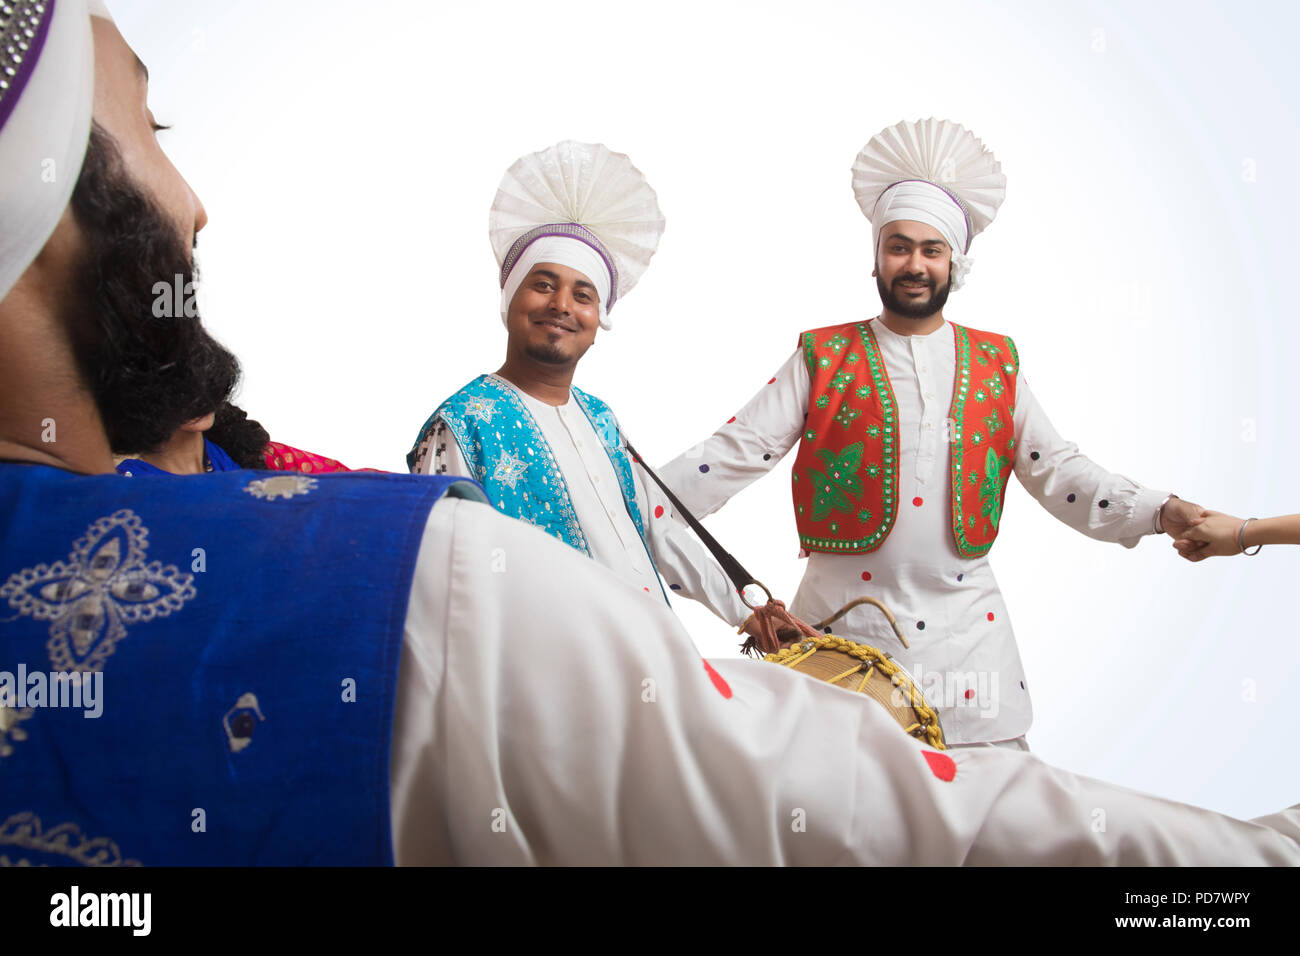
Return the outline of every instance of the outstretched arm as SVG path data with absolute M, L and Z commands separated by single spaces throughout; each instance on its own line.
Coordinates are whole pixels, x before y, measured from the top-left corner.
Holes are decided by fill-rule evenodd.
M 656 566 L 666 585 L 675 594 L 680 594 L 704 605 L 720 618 L 734 627 L 739 627 L 748 617 L 750 612 L 740 600 L 732 583 L 709 551 L 676 514 L 670 502 L 655 483 L 642 475 L 640 466 L 634 463 L 633 468 L 638 502 L 642 511 L 647 541 Z
M 658 470 L 658 474 L 697 518 L 713 513 L 750 483 L 769 472 L 800 438 L 807 411 L 810 383 L 802 351 L 797 350 L 783 366 L 736 415 L 704 442 L 693 447 Z
M 1203 510 L 1199 516 L 1191 521 L 1190 526 L 1174 545 L 1181 555 L 1191 561 L 1199 561 L 1212 556 L 1230 556 L 1263 544 L 1300 544 L 1300 514 L 1260 519 L 1243 519 L 1218 512 Z
M 1075 444 L 1065 441 L 1057 432 L 1020 374 L 1017 379 L 1014 421 L 1016 442 L 1014 471 L 1022 484 L 1054 517 L 1076 530 L 1098 540 L 1118 542 L 1131 549 L 1142 536 L 1163 531 L 1177 538 L 1202 510 L 1200 506 L 1144 486 L 1120 474 L 1110 472 L 1082 454 Z

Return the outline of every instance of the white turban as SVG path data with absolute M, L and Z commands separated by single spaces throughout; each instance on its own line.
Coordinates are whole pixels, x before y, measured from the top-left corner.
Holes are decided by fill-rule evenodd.
M 947 191 L 927 181 L 904 181 L 891 186 L 882 193 L 871 216 L 874 253 L 878 256 L 881 235 L 886 225 L 899 221 L 917 221 L 931 226 L 939 231 L 952 250 L 951 288 L 954 292 L 961 286 L 972 261 L 966 254 L 970 241 L 970 227 L 965 211 Z
M 0 44 L 0 171 L 0 299 L 4 298 L 39 254 L 54 231 L 71 198 L 89 138 L 94 87 L 93 46 L 86 0 L 44 0 L 41 14 L 35 2 L 8 1 L 4 6 L 14 11 L 6 18 L 0 13 L 3 40 Z
M 605 259 L 590 245 L 582 240 L 563 236 L 544 236 L 535 240 L 520 253 L 505 281 L 502 291 L 501 312 L 503 323 L 507 321 L 509 307 L 522 282 L 538 263 L 553 263 L 571 268 L 582 274 L 595 286 L 599 300 L 599 324 L 607 331 L 610 327 L 607 311 L 611 288 L 611 275 Z

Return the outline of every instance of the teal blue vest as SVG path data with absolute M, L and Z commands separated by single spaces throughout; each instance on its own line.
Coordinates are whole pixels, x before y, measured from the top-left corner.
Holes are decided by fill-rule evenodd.
M 430 510 L 444 491 L 483 499 L 471 482 L 385 474 L 308 475 L 244 470 L 197 476 L 81 476 L 39 465 L 0 464 L 0 722 L 0 863 L 43 865 L 346 865 L 391 863 L 389 759 L 397 676 L 412 574 Z
M 537 423 L 515 391 L 489 375 L 480 376 L 441 404 L 425 423 L 406 461 L 413 468 L 420 445 L 427 439 L 437 419 L 444 421 L 454 434 L 467 463 L 493 503 L 505 514 L 527 521 L 584 553 L 590 554 L 582 528 L 577 520 L 563 475 Z M 574 387 L 571 394 L 601 440 L 619 482 L 629 515 L 644 543 L 645 531 L 636 498 L 630 458 L 613 412 L 603 401 Z

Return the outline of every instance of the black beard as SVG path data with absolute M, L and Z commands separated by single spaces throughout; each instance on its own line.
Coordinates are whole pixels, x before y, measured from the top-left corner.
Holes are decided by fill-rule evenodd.
M 572 359 L 557 346 L 548 344 L 547 345 L 529 346 L 525 347 L 524 354 L 535 361 L 546 365 L 561 366 L 571 364 Z
M 904 301 L 894 294 L 891 289 L 886 287 L 882 278 L 878 275 L 876 279 L 879 296 L 885 308 L 891 312 L 902 317 L 921 320 L 929 318 L 942 310 L 948 298 L 951 286 L 950 281 L 937 289 L 931 284 L 932 295 L 927 302 L 915 304 Z M 896 282 L 908 277 L 901 276 L 894 280 Z
M 94 397 L 112 450 L 119 455 L 155 452 L 182 424 L 215 411 L 231 395 L 240 373 L 237 359 L 206 332 L 197 316 L 186 316 L 183 302 L 173 303 L 174 316 L 157 318 L 155 284 L 197 283 L 191 246 L 153 201 L 130 177 L 111 135 L 93 123 L 86 156 L 70 203 L 87 245 L 76 275 L 78 305 L 64 321 L 82 379 Z

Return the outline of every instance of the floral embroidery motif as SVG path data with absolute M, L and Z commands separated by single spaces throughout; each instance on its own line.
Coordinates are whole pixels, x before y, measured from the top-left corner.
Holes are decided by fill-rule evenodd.
M 984 380 L 983 383 L 988 389 L 990 394 L 995 398 L 1001 397 L 1004 392 L 1004 387 L 1001 380 L 998 376 L 994 375 Z
M 970 441 L 972 445 L 979 445 L 983 443 L 984 439 L 983 434 L 977 431 L 970 434 Z
M 243 490 L 254 497 L 263 500 L 287 499 L 308 494 L 318 486 L 318 479 L 294 475 L 281 475 L 274 477 L 250 481 Z
M 854 378 L 854 374 L 841 371 L 836 372 L 828 386 L 828 388 L 837 390 L 842 396 Z
M 492 476 L 493 480 L 501 483 L 513 490 L 521 479 L 529 464 L 507 449 L 495 463 Z
M 141 866 L 140 861 L 124 858 L 118 846 L 110 839 L 103 837 L 93 839 L 83 834 L 78 826 L 72 823 L 63 823 L 45 832 L 41 820 L 33 812 L 23 812 L 12 815 L 0 825 L 0 848 L 12 847 L 30 853 L 54 855 L 63 858 L 57 863 L 64 865 L 70 862 L 89 867 Z M 0 866 L 33 866 L 32 861 L 23 855 L 12 861 L 6 853 L 0 853 Z
M 871 387 L 868 385 L 863 385 L 856 389 L 855 394 L 860 399 L 866 399 L 870 397 L 871 393 Z
M 34 709 L 29 707 L 20 709 L 13 706 L 14 701 L 0 697 L 0 757 L 5 757 L 13 754 L 13 748 L 11 742 L 20 742 L 27 739 L 27 733 L 25 729 L 19 726 L 20 722 L 30 719 L 34 713 Z
M 978 345 L 979 353 L 975 356 L 980 365 L 989 365 L 991 360 L 996 360 L 1000 353 L 1000 349 L 988 342 L 982 342 Z
M 833 419 L 833 421 L 848 429 L 856 418 L 860 417 L 862 412 L 847 405 L 846 404 L 841 405 Z
M 824 409 L 829 405 L 829 397 L 825 394 L 818 396 L 815 402 L 817 408 Z
M 995 408 L 989 415 L 984 417 L 982 420 L 986 427 L 990 436 L 994 435 L 1004 427 L 1004 423 L 1000 419 Z
M 825 346 L 829 348 L 838 356 L 841 352 L 849 343 L 849 339 L 841 334 L 836 334 L 825 342 Z
M 871 511 L 868 509 L 863 509 L 857 513 L 857 517 L 858 521 L 865 524 L 871 520 L 873 516 Z
M 816 455 L 824 462 L 825 472 L 811 467 L 808 473 L 816 488 L 813 501 L 813 520 L 821 520 L 833 511 L 852 512 L 852 503 L 848 496 L 861 497 L 862 487 L 856 474 L 860 467 L 863 450 L 863 444 L 859 442 L 844 448 L 838 456 L 826 448 L 817 449 Z
M 52 621 L 47 649 L 55 671 L 99 671 L 117 643 L 127 636 L 126 625 L 168 616 L 196 596 L 193 574 L 181 573 L 175 566 L 145 561 L 148 533 L 136 513 L 122 509 L 91 524 L 84 538 L 76 540 L 68 560 L 26 569 L 11 576 L 0 589 L 0 593 L 19 614 Z
M 995 532 L 998 527 L 1002 510 L 1002 497 L 1005 486 L 1005 480 L 1002 476 L 1002 469 L 1011 463 L 1010 459 L 998 456 L 993 448 L 989 448 L 986 457 L 986 477 L 980 489 L 981 501 L 981 513 L 989 519 Z
M 866 431 L 869 437 L 874 438 L 879 437 L 881 430 L 879 425 L 868 425 Z
M 474 397 L 466 403 L 464 414 L 466 418 L 473 418 L 485 424 L 490 424 L 496 410 L 496 399 L 483 397 Z

